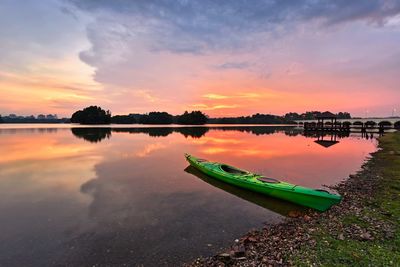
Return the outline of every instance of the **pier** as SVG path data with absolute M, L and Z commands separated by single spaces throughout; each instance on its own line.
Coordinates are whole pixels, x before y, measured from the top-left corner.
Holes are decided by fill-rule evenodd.
M 400 130 L 400 118 L 375 118 L 353 119 L 338 119 L 336 115 L 332 113 L 328 112 L 324 112 L 318 116 L 315 120 L 301 120 L 297 121 L 298 125 L 303 125 L 305 132 L 336 132 L 340 133 L 347 132 L 376 133 L 382 133 L 388 130 L 393 129 Z

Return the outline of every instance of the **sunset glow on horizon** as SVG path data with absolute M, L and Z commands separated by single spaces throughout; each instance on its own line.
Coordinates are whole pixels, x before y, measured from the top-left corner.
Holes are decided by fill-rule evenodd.
M 23 1 L 3 0 L 0 6 L 0 115 L 14 113 L 20 115 L 57 114 L 61 117 L 69 117 L 74 111 L 90 105 L 97 105 L 110 110 L 114 114 L 144 113 L 152 111 L 164 111 L 178 115 L 187 110 L 200 110 L 211 116 L 237 116 L 265 113 L 282 115 L 288 112 L 302 112 L 314 110 L 346 111 L 355 116 L 383 116 L 400 115 L 393 112 L 400 109 L 400 0 L 344 1 L 224 1 L 207 0 L 179 1 L 155 0 L 122 1 L 68 0 Z

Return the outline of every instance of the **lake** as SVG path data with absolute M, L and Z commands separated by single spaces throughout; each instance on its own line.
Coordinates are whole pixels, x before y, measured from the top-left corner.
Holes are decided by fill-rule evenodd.
M 187 153 L 211 160 L 227 163 L 244 169 L 305 186 L 317 188 L 336 184 L 358 170 L 370 153 L 376 150 L 375 138 L 364 138 L 354 135 L 339 137 L 304 136 L 301 130 L 290 126 L 222 126 L 200 127 L 157 127 L 73 128 L 69 125 L 4 125 L 0 126 L 0 230 L 0 266 L 38 266 L 61 265 L 85 266 L 102 265 L 119 265 L 172 266 L 192 260 L 199 256 L 213 255 L 252 228 L 261 228 L 264 223 L 273 224 L 281 221 L 290 211 L 303 208 L 281 201 L 265 197 L 220 183 L 189 168 L 183 154 Z

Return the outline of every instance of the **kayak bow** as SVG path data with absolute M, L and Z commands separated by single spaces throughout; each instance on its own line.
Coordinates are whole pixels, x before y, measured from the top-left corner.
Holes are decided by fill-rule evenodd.
M 268 178 L 264 176 L 239 169 L 229 165 L 215 162 L 211 162 L 204 159 L 197 158 L 188 154 L 185 154 L 187 161 L 194 167 L 204 173 L 214 178 L 230 184 L 236 186 L 263 194 L 288 201 L 304 206 L 312 208 L 320 211 L 324 211 L 328 209 L 332 206 L 339 203 L 342 197 L 338 195 L 330 193 L 324 190 L 314 189 L 288 183 L 272 178 Z

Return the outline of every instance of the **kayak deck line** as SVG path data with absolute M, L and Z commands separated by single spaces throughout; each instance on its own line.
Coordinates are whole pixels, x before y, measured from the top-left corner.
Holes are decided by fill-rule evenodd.
M 215 162 L 211 162 L 207 160 L 194 157 L 194 156 L 185 153 L 185 157 L 189 164 L 207 175 L 232 185 L 246 189 L 285 200 L 321 211 L 324 211 L 330 208 L 331 206 L 340 203 L 342 196 L 330 193 L 324 190 L 314 189 L 292 184 L 272 178 L 267 177 L 231 166 L 226 164 Z

